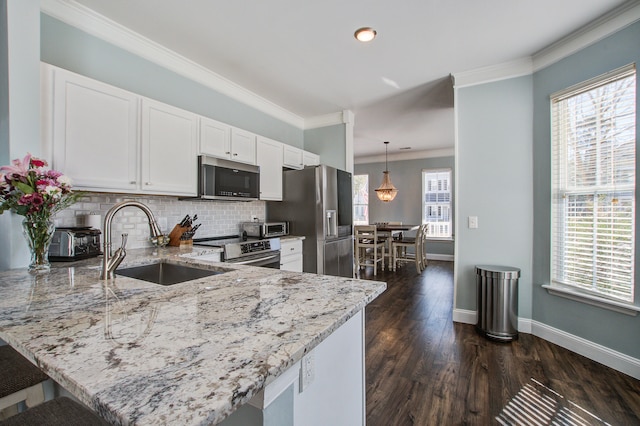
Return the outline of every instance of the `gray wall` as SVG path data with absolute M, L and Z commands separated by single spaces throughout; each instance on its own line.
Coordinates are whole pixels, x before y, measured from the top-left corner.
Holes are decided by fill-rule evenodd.
M 532 200 L 532 76 L 528 76 L 481 85 L 456 89 L 456 109 L 458 118 L 457 155 L 457 201 L 456 262 L 455 269 L 457 275 L 455 309 L 476 310 L 475 265 L 506 265 L 520 268 L 519 299 L 520 317 L 531 318 L 531 266 L 533 205 Z M 468 229 L 467 221 L 468 216 L 478 216 L 478 229 Z
M 12 159 L 24 157 L 27 152 L 31 152 L 34 156 L 40 156 L 40 129 L 38 124 L 40 119 L 39 28 L 40 15 L 39 8 L 40 0 L 30 0 L 12 1 L 0 0 L 0 55 L 0 165 L 6 165 Z M 25 266 L 29 260 L 29 253 L 22 231 L 22 216 L 6 212 L 0 216 L 0 270 Z
M 640 316 L 633 317 L 551 295 L 541 288 L 541 284 L 550 284 L 550 235 L 550 115 L 549 94 L 633 62 L 640 63 L 640 22 L 635 24 L 534 74 L 534 126 L 533 131 L 534 193 L 533 284 L 533 319 L 636 358 L 640 358 L 640 340 L 637 335 L 640 328 Z M 636 209 L 636 242 L 640 222 L 639 209 Z M 635 272 L 640 271 L 638 250 L 636 245 Z M 636 284 L 635 304 L 640 305 L 640 293 Z M 636 108 L 636 126 L 640 121 L 640 109 Z M 637 84 L 636 103 L 640 98 L 640 84 Z
M 303 148 L 303 131 L 202 85 L 133 54 L 42 13 L 41 18 L 41 60 L 43 61 L 159 101 L 173 105 L 296 147 Z
M 387 164 L 391 180 L 394 185 L 399 191 L 394 200 L 387 203 L 380 201 L 375 194 L 375 189 L 381 185 L 385 162 L 377 163 L 355 164 L 354 169 L 354 174 L 369 174 L 369 223 L 395 221 L 401 221 L 408 224 L 421 224 L 422 204 L 422 187 L 421 174 L 423 169 L 439 169 L 450 168 L 452 172 L 452 178 L 455 179 L 454 157 L 436 157 L 412 160 L 391 161 Z M 454 245 L 452 241 L 438 241 L 430 240 L 427 248 L 428 254 L 454 255 Z M 456 193 L 452 193 L 454 201 Z M 455 189 L 455 180 L 452 184 Z M 455 209 L 455 204 L 451 207 Z
M 346 124 L 338 124 L 340 125 L 328 126 L 319 128 L 309 129 L 304 131 L 304 149 L 317 154 L 322 158 L 322 163 L 342 170 L 346 170 Z

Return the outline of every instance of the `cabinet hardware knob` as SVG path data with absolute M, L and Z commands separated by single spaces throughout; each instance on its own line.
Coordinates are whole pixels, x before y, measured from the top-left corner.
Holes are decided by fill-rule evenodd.
M 239 154 L 235 153 L 232 155 L 236 156 Z
M 228 151 L 226 152 L 225 153 L 225 154 L 229 154 L 232 153 Z
M 136 184 L 136 181 L 130 181 L 130 184 Z
M 150 182 L 145 182 L 145 185 L 149 186 L 153 184 Z

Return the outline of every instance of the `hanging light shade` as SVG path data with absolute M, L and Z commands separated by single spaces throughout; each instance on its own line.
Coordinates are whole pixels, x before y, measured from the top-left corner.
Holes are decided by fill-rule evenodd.
M 388 169 L 388 146 L 389 142 L 385 140 L 385 170 L 383 173 L 383 179 L 382 183 L 379 188 L 375 190 L 378 197 L 381 201 L 386 202 L 392 201 L 395 197 L 397 195 L 398 191 L 391 182 L 390 179 Z

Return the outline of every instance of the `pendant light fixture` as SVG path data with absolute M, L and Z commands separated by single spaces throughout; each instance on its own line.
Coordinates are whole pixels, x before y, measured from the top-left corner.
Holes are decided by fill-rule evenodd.
M 375 190 L 378 197 L 381 201 L 386 202 L 392 201 L 396 196 L 398 191 L 391 182 L 390 179 L 388 169 L 388 146 L 389 142 L 385 140 L 385 170 L 383 173 L 383 179 L 382 183 L 379 188 Z

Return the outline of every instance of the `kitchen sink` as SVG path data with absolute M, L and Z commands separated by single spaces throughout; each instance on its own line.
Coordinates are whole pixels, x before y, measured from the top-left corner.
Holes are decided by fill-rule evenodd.
M 188 265 L 184 265 L 164 262 L 158 262 L 156 263 L 119 269 L 115 270 L 115 274 L 132 278 L 146 281 L 162 285 L 171 285 L 228 272 L 230 270 L 221 268 L 215 269 L 204 269 Z

